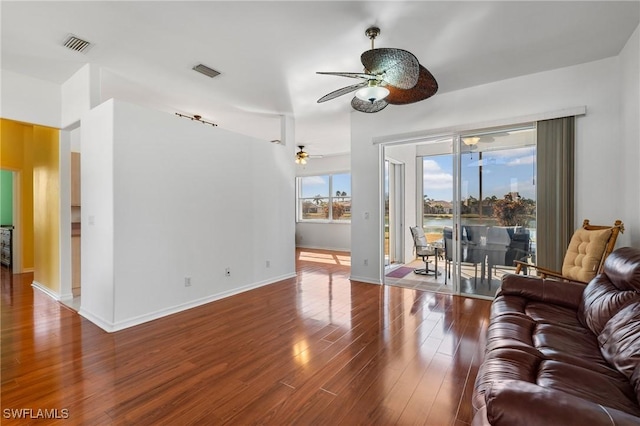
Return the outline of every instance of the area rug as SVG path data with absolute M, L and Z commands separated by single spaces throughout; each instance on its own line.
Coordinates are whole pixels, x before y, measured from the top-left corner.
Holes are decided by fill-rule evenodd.
M 387 277 L 398 278 L 402 278 L 411 272 L 413 272 L 414 268 L 412 268 L 403 266 L 397 268 L 390 272 L 385 275 Z

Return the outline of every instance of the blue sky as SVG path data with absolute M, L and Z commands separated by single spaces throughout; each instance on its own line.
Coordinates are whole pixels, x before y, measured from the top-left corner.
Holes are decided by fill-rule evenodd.
M 325 197 L 329 195 L 330 188 L 329 187 L 329 175 L 320 176 L 302 177 L 302 191 L 301 196 L 304 198 L 310 198 L 319 195 Z M 333 187 L 331 192 L 334 196 L 337 191 L 346 192 L 347 196 L 351 196 L 351 178 L 350 174 L 335 174 L 333 177 Z
M 535 188 L 533 177 L 535 170 L 535 153 L 533 147 L 525 147 L 482 153 L 483 199 L 494 195 L 499 198 L 503 198 L 505 194 L 514 191 L 526 198 L 535 199 Z M 453 170 L 452 155 L 439 155 L 435 156 L 424 157 L 424 193 L 430 198 L 437 200 L 451 201 L 453 196 L 452 188 L 453 184 Z M 462 199 L 472 196 L 479 199 L 479 152 L 462 154 L 461 174 L 462 182 Z

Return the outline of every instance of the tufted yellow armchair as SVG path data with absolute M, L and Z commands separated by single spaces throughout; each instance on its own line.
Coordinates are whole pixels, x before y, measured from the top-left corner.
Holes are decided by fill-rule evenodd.
M 565 255 L 561 272 L 553 271 L 545 268 L 519 261 L 515 261 L 517 275 L 521 272 L 523 268 L 531 268 L 536 270 L 538 275 L 542 277 L 552 277 L 587 283 L 602 271 L 606 258 L 614 249 L 618 234 L 624 232 L 624 225 L 620 220 L 616 220 L 613 226 L 590 225 L 589 220 L 585 219 L 582 226 L 573 234 Z

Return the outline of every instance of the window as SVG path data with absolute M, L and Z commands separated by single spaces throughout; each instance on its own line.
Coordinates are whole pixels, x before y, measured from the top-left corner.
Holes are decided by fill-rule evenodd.
M 297 215 L 298 221 L 344 222 L 349 222 L 351 218 L 351 177 L 350 173 L 301 177 L 297 178 L 298 195 L 297 200 L 298 213 Z

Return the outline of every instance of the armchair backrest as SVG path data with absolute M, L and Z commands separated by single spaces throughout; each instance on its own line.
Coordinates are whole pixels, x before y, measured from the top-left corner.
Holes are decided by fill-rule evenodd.
M 624 226 L 620 220 L 616 220 L 613 226 L 608 226 L 590 225 L 589 220 L 585 219 L 581 228 L 577 229 L 572 237 L 565 255 L 562 268 L 562 275 L 567 278 L 585 282 L 591 281 L 594 277 L 602 272 L 606 258 L 614 249 L 618 234 L 624 231 Z
M 427 240 L 424 231 L 421 227 L 415 226 L 417 227 L 410 227 L 410 230 L 414 241 L 414 245 L 416 249 L 423 248 L 428 246 Z

